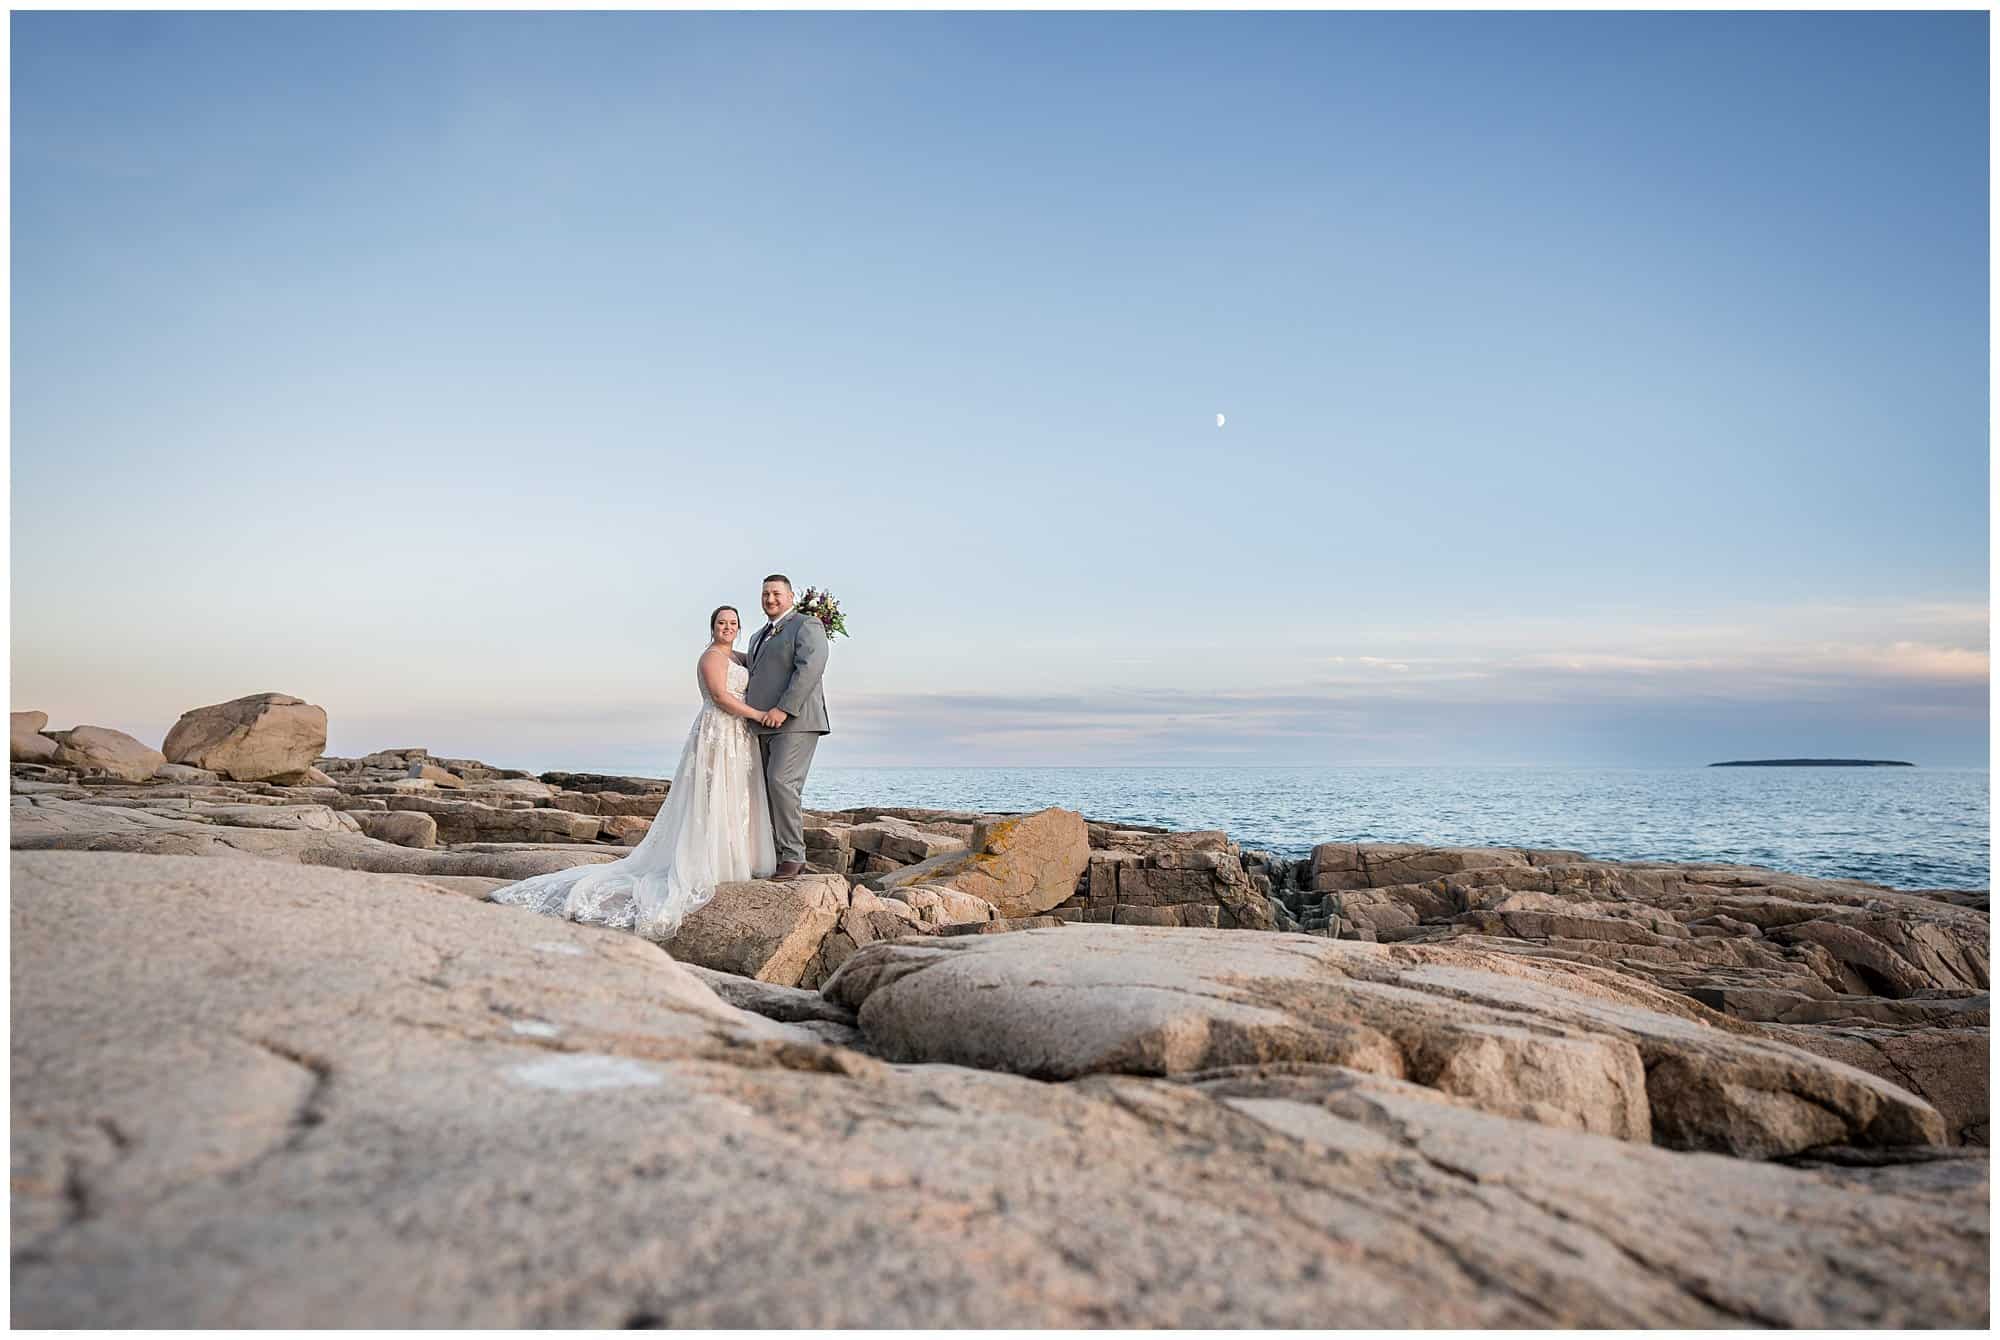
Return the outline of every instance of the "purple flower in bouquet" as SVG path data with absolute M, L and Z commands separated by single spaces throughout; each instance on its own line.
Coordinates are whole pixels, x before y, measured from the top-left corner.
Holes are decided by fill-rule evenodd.
M 796 607 L 799 612 L 819 620 L 830 637 L 848 635 L 840 605 L 830 591 L 822 591 L 814 587 L 808 587 L 798 601 Z

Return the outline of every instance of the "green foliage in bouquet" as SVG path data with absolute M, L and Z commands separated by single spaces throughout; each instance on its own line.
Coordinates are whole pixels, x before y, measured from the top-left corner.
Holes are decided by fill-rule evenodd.
M 830 636 L 844 636 L 848 635 L 840 605 L 831 592 L 809 587 L 797 602 L 796 608 L 801 613 L 818 619 Z

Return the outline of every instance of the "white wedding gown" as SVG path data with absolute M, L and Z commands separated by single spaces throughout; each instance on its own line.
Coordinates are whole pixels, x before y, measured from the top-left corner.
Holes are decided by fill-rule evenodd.
M 767 877 L 776 869 L 776 853 L 758 741 L 747 721 L 718 707 L 696 672 L 703 703 L 689 731 L 667 798 L 640 844 L 619 861 L 581 866 L 533 877 L 491 892 L 488 899 L 582 922 L 632 930 L 656 942 L 671 939 L 687 915 L 708 902 L 722 882 Z M 726 693 L 740 700 L 750 678 L 747 668 L 732 661 L 726 675 Z

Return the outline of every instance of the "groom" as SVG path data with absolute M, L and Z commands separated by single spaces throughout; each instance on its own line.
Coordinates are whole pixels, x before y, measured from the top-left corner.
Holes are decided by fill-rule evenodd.
M 819 737 L 830 730 L 821 683 L 828 655 L 828 636 L 818 618 L 794 613 L 795 596 L 789 577 L 775 573 L 764 580 L 760 599 L 768 624 L 754 636 L 749 650 L 750 678 L 744 701 L 764 713 L 751 728 L 758 733 L 778 863 L 773 877 L 782 881 L 794 878 L 804 870 L 805 852 L 801 807 L 803 789 Z

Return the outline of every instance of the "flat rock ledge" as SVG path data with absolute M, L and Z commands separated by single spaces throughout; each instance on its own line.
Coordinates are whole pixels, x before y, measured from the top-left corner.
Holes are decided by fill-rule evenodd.
M 641 938 L 492 906 L 422 874 L 357 872 L 230 851 L 234 857 L 25 850 L 12 857 L 13 1316 L 21 1327 L 1984 1327 L 1989 1319 L 1986 1151 L 1945 1145 L 1945 1122 L 1919 1096 L 1607 965 L 1459 944 L 1375 944 L 1319 936 L 1089 923 L 853 942 L 820 990 L 683 965 Z M 834 926 L 910 919 L 849 889 Z M 345 840 L 356 835 L 210 824 L 234 832 Z
M 807 854 L 828 895 L 812 910 L 746 888 L 717 903 L 707 919 L 729 922 L 672 950 L 686 960 L 783 985 L 816 988 L 860 947 L 905 936 L 993 935 L 1044 923 L 1277 932 L 1345 942 L 1435 946 L 1597 966 L 1704 1006 L 1764 1037 L 1864 1071 L 1925 1099 L 1944 1120 L 1948 1143 L 1985 1146 L 1990 1136 L 1989 910 L 1984 890 L 1909 892 L 1720 863 L 1607 862 L 1567 849 L 1322 843 L 1297 862 L 1242 848 L 1221 831 L 1185 832 L 1103 823 L 1055 808 L 1024 816 L 901 807 L 808 812 Z M 231 781 L 205 769 L 167 762 L 142 783 L 46 758 L 43 713 L 15 713 L 14 730 L 37 760 L 14 763 L 10 839 L 17 850 L 108 851 L 253 859 L 383 873 L 474 896 L 533 874 L 616 859 L 638 840 L 670 789 L 661 779 L 561 772 L 535 775 L 406 747 L 355 758 L 319 757 L 297 782 Z M 763 921 L 729 910 L 745 901 L 764 903 Z
M 1061 1081 L 1095 1073 L 1183 1076 L 1236 1067 L 1298 1064 L 1340 1067 L 1418 1084 L 1498 1115 L 1637 1141 L 1758 1158 L 1795 1154 L 1826 1145 L 1931 1146 L 1945 1143 L 1945 1124 L 1930 1104 L 1864 1071 L 1729 1029 L 1726 1020 L 1668 994 L 1601 970 L 1492 953 L 1323 941 L 1302 936 L 1090 926 L 921 943 L 901 939 L 859 949 L 823 988 L 829 999 L 854 1010 L 865 1037 L 890 1060 L 952 1063 Z
M 485 901 L 513 879 L 625 855 L 669 794 L 663 779 L 511 770 L 413 747 L 324 757 L 320 709 L 274 694 L 190 712 L 167 761 L 145 741 L 18 711 L 12 720 L 14 1320 L 18 1326 L 1123 1327 L 1983 1326 L 1988 1319 L 1989 899 L 1985 890 L 1907 892 L 1718 863 L 1601 862 L 1575 850 L 1323 842 L 1301 861 L 1243 848 L 1225 834 L 1099 822 L 1058 808 L 1020 815 L 896 807 L 807 813 L 808 877 L 727 885 L 665 947 Z

